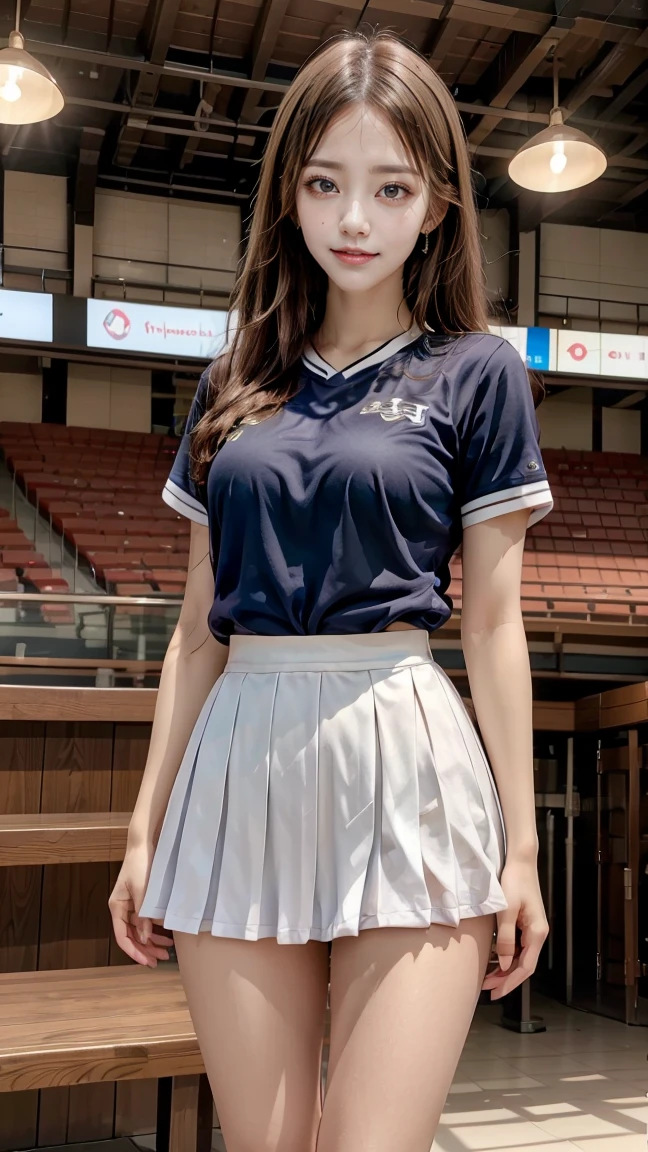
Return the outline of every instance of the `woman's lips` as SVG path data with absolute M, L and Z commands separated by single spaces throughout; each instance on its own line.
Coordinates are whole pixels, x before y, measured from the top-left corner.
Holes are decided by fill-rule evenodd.
M 361 251 L 352 251 L 341 249 L 339 250 L 331 250 L 336 257 L 344 263 L 358 265 L 365 264 L 374 259 L 377 253 L 369 253 Z

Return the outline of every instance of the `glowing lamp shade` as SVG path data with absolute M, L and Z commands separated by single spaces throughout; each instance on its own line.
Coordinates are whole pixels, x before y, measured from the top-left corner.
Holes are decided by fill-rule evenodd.
M 550 126 L 532 137 L 515 155 L 510 162 L 508 171 L 512 181 L 525 188 L 536 192 L 553 193 L 566 191 L 586 185 L 600 177 L 607 168 L 607 159 L 602 149 L 584 133 L 563 123 L 562 114 L 558 107 L 551 111 Z
M 30 124 L 46 120 L 58 114 L 64 106 L 64 98 L 56 82 L 44 66 L 25 50 L 23 36 L 15 30 L 9 37 L 9 47 L 0 50 L 0 123 L 12 125 Z

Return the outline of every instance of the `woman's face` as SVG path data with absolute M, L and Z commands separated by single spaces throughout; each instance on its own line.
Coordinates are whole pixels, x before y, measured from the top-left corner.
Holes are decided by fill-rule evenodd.
M 314 258 L 331 279 L 343 292 L 367 291 L 401 270 L 423 231 L 431 227 L 428 217 L 428 193 L 421 177 L 414 169 L 392 126 L 379 112 L 365 105 L 354 105 L 336 119 L 325 132 L 310 163 L 301 172 L 296 202 L 296 211 L 306 245 Z

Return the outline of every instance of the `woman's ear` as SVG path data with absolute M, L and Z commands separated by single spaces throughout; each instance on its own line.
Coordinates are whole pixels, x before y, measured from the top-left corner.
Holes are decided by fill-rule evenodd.
M 426 217 L 422 231 L 425 232 L 432 232 L 441 224 L 448 210 L 449 204 L 447 200 L 437 200 L 430 208 Z

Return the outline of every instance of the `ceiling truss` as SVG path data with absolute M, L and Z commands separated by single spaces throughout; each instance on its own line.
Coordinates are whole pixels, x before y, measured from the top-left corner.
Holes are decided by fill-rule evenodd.
M 74 180 L 74 202 L 85 219 L 94 186 L 119 184 L 141 190 L 249 204 L 266 138 L 277 106 L 301 63 L 334 32 L 366 25 L 391 27 L 425 54 L 453 93 L 465 127 L 477 183 L 490 207 L 515 205 L 521 227 L 536 227 L 545 219 L 644 229 L 648 226 L 648 0 L 602 7 L 596 0 L 556 0 L 550 13 L 544 0 L 525 0 L 522 7 L 496 0 L 344 0 L 339 8 L 324 0 L 98 0 L 89 6 L 87 0 L 23 0 L 22 28 L 28 48 L 54 72 L 66 96 L 66 108 L 51 125 L 0 132 L 2 165 L 64 172 Z M 609 169 L 594 187 L 577 195 L 534 197 L 522 191 L 507 178 L 508 160 L 525 141 L 547 124 L 552 101 L 552 63 L 558 56 L 561 106 L 566 120 L 592 135 L 608 154 Z M 6 42 L 13 17 L 0 14 L 0 43 Z

